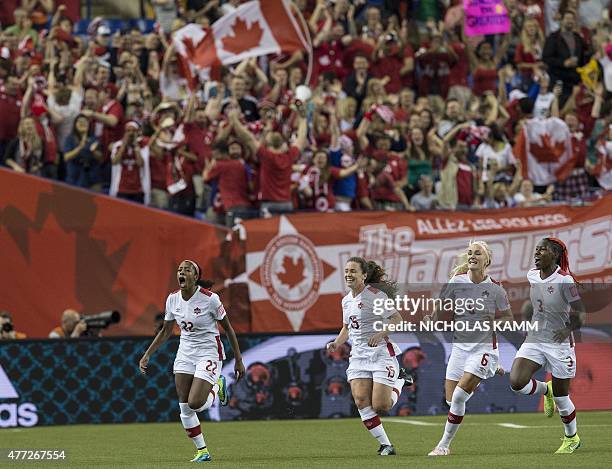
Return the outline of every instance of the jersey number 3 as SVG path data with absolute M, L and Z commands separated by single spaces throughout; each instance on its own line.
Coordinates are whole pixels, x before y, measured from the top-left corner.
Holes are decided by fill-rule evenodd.
M 184 331 L 188 332 L 192 332 L 193 330 L 193 323 L 191 322 L 182 321 L 181 323 L 181 327 Z

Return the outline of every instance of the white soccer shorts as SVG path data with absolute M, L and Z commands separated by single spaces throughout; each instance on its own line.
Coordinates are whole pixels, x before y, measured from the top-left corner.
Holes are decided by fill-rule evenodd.
M 382 359 L 378 357 L 376 361 L 365 358 L 350 358 L 349 362 L 349 366 L 346 372 L 348 381 L 355 379 L 370 379 L 374 382 L 382 384 L 391 387 L 395 385 L 399 372 L 399 364 L 397 358 L 388 356 Z
M 213 356 L 193 358 L 182 354 L 177 354 L 174 363 L 173 372 L 193 375 L 196 378 L 202 379 L 214 385 L 220 377 L 222 366 L 222 361 L 218 360 L 218 356 Z
M 532 361 L 544 366 L 546 371 L 551 372 L 554 377 L 561 379 L 565 379 L 574 378 L 576 373 L 576 357 L 575 348 L 568 344 L 538 343 L 523 343 L 517 353 L 516 358 L 524 358 Z
M 493 377 L 497 371 L 499 359 L 498 350 L 490 348 L 479 348 L 469 351 L 453 346 L 452 350 L 446 370 L 446 380 L 459 381 L 465 372 L 470 373 L 484 380 Z

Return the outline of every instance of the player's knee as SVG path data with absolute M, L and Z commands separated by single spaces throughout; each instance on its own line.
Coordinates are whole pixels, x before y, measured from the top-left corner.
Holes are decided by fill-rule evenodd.
M 358 409 L 362 409 L 371 405 L 370 401 L 367 397 L 355 396 L 354 397 L 355 405 L 356 405 Z
M 528 381 L 523 378 L 519 376 L 513 376 L 511 373 L 510 378 L 510 386 L 512 390 L 516 392 L 519 391 L 525 387 Z
M 200 408 L 204 405 L 205 401 L 201 399 L 197 399 L 193 398 L 195 399 L 190 399 L 188 403 L 190 408 L 195 411 L 196 410 Z
M 373 410 L 377 413 L 385 413 L 389 411 L 391 409 L 392 405 L 392 401 L 391 399 L 385 400 L 375 400 L 377 399 L 373 400 L 372 405 Z

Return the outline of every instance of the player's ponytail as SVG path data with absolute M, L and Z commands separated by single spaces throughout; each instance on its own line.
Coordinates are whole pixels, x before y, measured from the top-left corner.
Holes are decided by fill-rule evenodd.
M 457 260 L 455 266 L 451 271 L 450 276 L 451 278 L 457 275 L 466 274 L 469 269 L 468 258 L 469 260 L 468 251 L 471 245 L 476 245 L 482 249 L 485 253 L 488 259 L 484 269 L 485 273 L 492 260 L 492 252 L 488 244 L 484 241 L 471 241 L 468 245 L 467 249 L 457 256 Z
M 188 262 L 192 264 L 196 272 L 197 278 L 196 285 L 197 285 L 203 288 L 207 289 L 211 288 L 214 284 L 215 283 L 211 280 L 206 280 L 201 278 L 202 271 L 198 263 L 192 260 L 190 260 L 186 259 L 185 262 Z
M 547 237 L 546 240 L 552 248 L 557 256 L 557 264 L 559 265 L 560 269 L 568 273 L 573 278 L 576 283 L 578 283 L 574 275 L 570 269 L 568 251 L 566 246 L 560 239 L 552 237 Z

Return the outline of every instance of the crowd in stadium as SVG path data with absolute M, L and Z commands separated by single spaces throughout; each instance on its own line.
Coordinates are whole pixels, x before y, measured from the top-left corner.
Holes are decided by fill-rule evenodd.
M 25 0 L 14 12 L 13 24 L 3 24 L 0 33 L 0 162 L 15 171 L 46 177 L 187 215 L 197 215 L 232 226 L 235 220 L 302 210 L 314 211 L 472 209 L 534 206 L 548 203 L 584 201 L 612 187 L 612 38 L 609 0 L 507 0 L 511 32 L 485 36 L 465 36 L 462 1 L 410 0 L 297 0 L 312 39 L 312 73 L 307 84 L 309 50 L 288 55 L 255 57 L 231 67 L 219 67 L 192 92 L 178 64 L 172 33 L 191 21 L 206 27 L 244 2 L 237 0 L 152 0 L 156 21 L 150 30 L 136 21 L 118 29 L 108 19 L 98 18 L 83 32 L 53 0 Z M 562 118 L 571 132 L 571 167 L 549 185 L 527 179 L 524 159 L 517 157 L 515 143 L 526 118 Z M 299 97 L 298 86 L 308 85 L 311 96 Z

